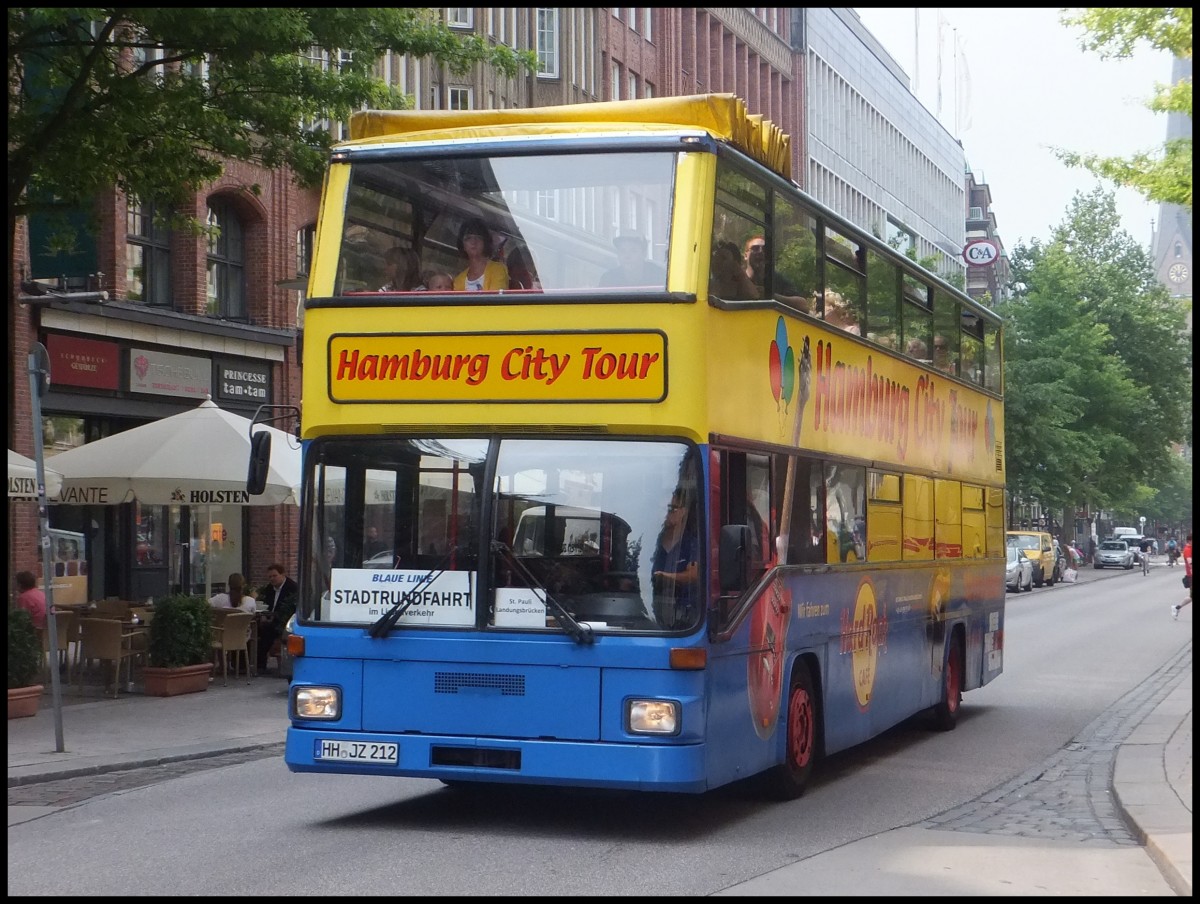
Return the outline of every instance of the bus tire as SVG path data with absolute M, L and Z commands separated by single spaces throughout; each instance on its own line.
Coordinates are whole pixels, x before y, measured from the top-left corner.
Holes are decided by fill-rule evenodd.
M 801 796 L 808 785 L 818 753 L 819 735 L 819 703 L 808 667 L 802 663 L 797 663 L 793 673 L 786 700 L 786 746 L 784 762 L 773 767 L 763 774 L 763 788 L 772 799 L 783 801 L 793 800 Z
M 961 634 L 956 632 L 952 635 L 947 651 L 942 682 L 942 699 L 931 709 L 935 728 L 940 731 L 951 731 L 955 729 L 961 704 L 964 666 Z

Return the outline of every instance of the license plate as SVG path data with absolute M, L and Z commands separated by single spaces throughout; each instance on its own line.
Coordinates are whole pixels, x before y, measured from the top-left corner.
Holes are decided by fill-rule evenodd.
M 398 764 L 398 743 L 361 742 L 327 739 L 316 739 L 314 757 L 318 760 L 394 765 Z

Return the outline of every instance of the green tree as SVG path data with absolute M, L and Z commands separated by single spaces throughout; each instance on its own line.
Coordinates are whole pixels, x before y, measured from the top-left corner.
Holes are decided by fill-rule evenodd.
M 407 101 L 373 76 L 373 67 L 385 51 L 434 59 L 457 74 L 483 63 L 510 77 L 537 67 L 535 55 L 493 44 L 481 36 L 454 34 L 430 8 L 9 8 L 9 259 L 11 267 L 16 222 L 30 212 L 79 209 L 115 186 L 131 194 L 166 204 L 183 200 L 221 174 L 225 160 L 252 161 L 270 168 L 288 166 L 303 185 L 318 184 L 333 140 L 322 121 L 343 122 L 358 108 L 401 108 Z
M 1082 27 L 1086 33 L 1080 44 L 1084 49 L 1099 52 L 1102 58 L 1127 58 L 1143 40 L 1155 49 L 1169 51 L 1174 57 L 1190 60 L 1192 55 L 1192 8 L 1085 8 L 1074 12 L 1065 12 L 1061 19 L 1064 25 Z M 1166 142 L 1156 150 L 1138 153 L 1129 158 L 1084 154 L 1058 149 L 1054 152 L 1066 165 L 1083 168 L 1122 187 L 1132 188 L 1150 200 L 1175 204 L 1190 211 L 1192 207 L 1192 141 L 1190 137 Z M 1192 83 L 1190 78 L 1173 85 L 1159 84 L 1146 106 L 1156 112 L 1177 112 L 1192 116 Z
M 1153 498 L 1140 509 L 1140 514 L 1145 516 L 1151 521 L 1161 525 L 1188 525 L 1192 524 L 1193 498 L 1192 475 L 1191 463 L 1176 454 L 1164 469 L 1155 476 L 1155 492 Z
M 1190 439 L 1190 343 L 1184 329 L 1186 309 L 1156 281 L 1150 256 L 1121 229 L 1113 193 L 1098 188 L 1089 194 L 1077 194 L 1049 243 L 1018 247 L 1011 258 L 1016 292 L 997 309 L 1007 320 L 1006 371 L 1006 440 L 1009 486 L 1015 495 L 1037 499 L 1050 508 L 1068 509 L 1085 502 L 1107 509 L 1139 508 L 1154 497 L 1153 481 L 1171 465 L 1170 442 Z

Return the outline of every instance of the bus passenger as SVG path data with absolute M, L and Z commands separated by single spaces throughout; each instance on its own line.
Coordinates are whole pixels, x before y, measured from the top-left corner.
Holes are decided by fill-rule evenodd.
M 915 337 L 908 341 L 906 350 L 908 356 L 918 360 L 924 363 L 930 363 L 927 345 L 921 338 Z
M 935 368 L 947 374 L 954 374 L 956 369 L 953 361 L 951 357 L 945 337 L 941 335 L 934 336 L 932 364 Z
M 385 273 L 384 282 L 380 287 L 379 291 L 391 292 L 410 291 L 416 290 L 420 283 L 420 260 L 416 251 L 411 248 L 397 245 L 391 248 L 384 254 L 383 263 Z
M 765 289 L 767 270 L 766 239 L 761 233 L 751 236 L 744 245 L 745 273 L 757 289 L 756 298 L 766 298 Z M 780 301 L 806 313 L 813 313 L 814 307 L 812 299 L 804 296 L 790 280 L 776 270 L 773 279 L 773 296 Z
M 466 267 L 454 277 L 453 289 L 461 291 L 499 291 L 509 288 L 509 273 L 504 263 L 491 260 L 494 244 L 490 230 L 481 218 L 475 217 L 465 221 L 459 231 L 457 247 L 466 260 Z
M 827 290 L 825 302 L 825 320 L 829 325 L 834 326 L 854 335 L 860 335 L 860 326 L 858 316 L 846 299 L 838 293 Z
M 666 274 L 663 268 L 646 258 L 646 240 L 637 235 L 629 233 L 621 233 L 612 241 L 618 256 L 618 266 L 605 272 L 599 282 L 599 286 L 604 288 L 640 286 L 664 288 Z
M 725 240 L 715 242 L 712 253 L 710 276 L 710 292 L 723 299 L 756 299 L 761 297 L 755 285 L 743 270 L 742 254 L 735 243 Z
M 677 488 L 671 497 L 663 527 L 658 537 L 652 560 L 652 582 L 655 592 L 655 606 L 657 618 L 666 628 L 686 623 L 694 612 L 699 573 L 695 531 L 690 528 L 690 512 L 681 489 Z
M 522 247 L 514 247 L 507 257 L 507 265 L 510 276 L 509 289 L 542 290 L 542 285 L 534 268 L 528 248 Z
M 444 271 L 432 271 L 427 275 L 423 288 L 424 291 L 435 292 L 446 292 L 453 291 L 454 287 L 454 279 L 450 274 Z

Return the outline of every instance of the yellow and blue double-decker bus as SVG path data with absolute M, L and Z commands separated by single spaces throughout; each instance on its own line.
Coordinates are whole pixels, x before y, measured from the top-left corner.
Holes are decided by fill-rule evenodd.
M 303 322 L 301 600 L 288 646 L 295 659 L 285 759 L 292 771 L 428 777 L 450 783 L 488 782 L 698 792 L 752 777 L 783 798 L 801 793 L 819 757 L 860 743 L 920 712 L 941 729 L 954 728 L 963 694 L 1001 674 L 1004 606 L 1004 473 L 1000 319 L 956 289 L 805 194 L 789 177 L 789 138 L 728 94 L 521 110 L 359 113 L 350 140 L 334 149 L 327 172 Z

